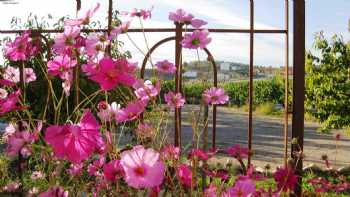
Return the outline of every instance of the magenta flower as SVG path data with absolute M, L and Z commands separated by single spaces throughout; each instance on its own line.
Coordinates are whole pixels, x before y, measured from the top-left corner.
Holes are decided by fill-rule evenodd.
M 31 155 L 31 151 L 30 144 L 35 141 L 35 136 L 31 133 L 28 131 L 16 131 L 15 133 L 8 137 L 7 146 L 5 151 L 7 154 L 7 155 L 12 157 L 16 156 L 20 153 L 25 158 Z
M 225 152 L 235 158 L 239 159 L 243 159 L 248 157 L 249 153 L 249 149 L 247 148 L 243 148 L 238 144 L 233 146 L 232 146 L 226 149 Z
M 67 55 L 61 55 L 54 58 L 54 59 L 49 61 L 47 67 L 48 65 L 48 73 L 54 76 L 60 76 L 61 79 L 65 79 L 67 78 L 67 74 L 72 68 L 76 66 L 78 60 L 72 59 Z
M 297 182 L 297 176 L 296 176 L 293 168 L 288 166 L 284 167 L 282 167 L 277 169 L 277 170 L 273 175 L 274 178 L 277 184 L 277 187 L 279 191 L 284 191 L 293 190 Z
M 178 160 L 180 157 L 180 148 L 178 147 L 173 146 L 175 145 L 168 145 L 166 146 L 161 149 L 161 157 L 162 157 L 164 161 L 170 160 L 171 161 Z
M 99 130 L 100 126 L 96 120 L 91 112 L 88 110 L 84 112 L 84 113 L 79 124 L 69 124 L 61 126 L 55 125 L 48 127 L 45 132 L 45 138 L 46 142 L 50 144 L 53 148 L 55 154 L 58 158 L 67 159 L 73 163 L 79 163 L 84 160 L 90 157 L 93 152 L 99 150 L 100 144 L 102 140 Z
M 146 123 L 142 123 L 140 124 L 139 124 L 137 128 L 136 127 L 135 132 L 136 136 L 142 139 L 146 138 L 150 138 L 154 135 L 155 131 L 155 129 L 150 126 L 150 125 Z
M 136 17 L 134 16 L 141 17 L 145 20 L 148 19 L 150 19 L 152 14 L 151 14 L 153 7 L 151 9 L 147 10 L 142 9 L 138 9 L 134 8 L 130 13 L 130 17 Z
M 229 173 L 227 170 L 223 169 L 211 170 L 213 171 L 206 169 L 204 169 L 204 171 L 208 177 L 209 176 L 215 178 L 219 178 L 223 181 L 225 181 L 229 179 L 230 178 Z
M 123 168 L 121 165 L 120 160 L 113 160 L 103 166 L 103 173 L 106 180 L 113 182 L 117 181 L 118 179 L 122 177 L 124 173 Z
M 217 188 L 214 184 L 210 184 L 209 187 L 207 187 L 204 191 L 204 197 L 215 197 L 219 196 L 217 194 Z
M 118 112 L 120 108 L 120 105 L 115 102 L 113 102 L 110 104 L 106 103 L 105 101 L 101 101 L 98 105 L 99 112 L 97 114 L 98 116 L 101 120 L 109 122 L 115 119 L 116 119 Z
M 174 12 L 170 12 L 169 15 L 169 20 L 180 23 L 190 23 L 191 21 L 194 17 L 193 15 L 185 12 L 185 11 L 181 9 L 178 9 Z
M 100 157 L 100 158 L 94 161 L 92 162 L 94 163 L 89 164 L 88 167 L 87 171 L 89 176 L 101 176 L 102 174 L 102 169 L 105 163 L 105 159 L 104 157 Z
M 2 115 L 9 112 L 16 110 L 20 110 L 24 108 L 23 106 L 20 106 L 20 99 L 19 97 L 21 93 L 20 94 L 20 90 L 16 90 L 18 91 L 9 94 L 7 98 L 3 99 L 0 99 L 0 115 Z
M 119 110 L 117 114 L 117 119 L 116 117 L 117 122 L 122 123 L 122 122 L 131 121 L 137 119 L 145 109 L 145 103 L 142 101 L 138 100 L 136 101 L 130 102 L 126 107 Z
M 80 27 L 76 26 L 65 26 L 64 28 L 64 32 L 56 35 L 54 42 L 53 48 L 55 52 L 61 54 L 70 52 L 70 50 L 74 47 L 76 39 L 79 35 L 80 33 Z
M 26 31 L 23 35 L 16 37 L 14 41 L 6 43 L 5 50 L 4 48 L 5 54 L 5 55 L 9 60 L 14 61 L 25 61 L 27 60 L 38 52 L 40 48 L 40 42 L 33 42 L 35 41 L 30 38 L 30 33 Z
M 176 66 L 172 63 L 167 60 L 162 60 L 164 61 L 160 61 L 155 64 L 156 68 L 157 68 L 158 72 L 163 73 L 175 73 L 176 71 Z
M 256 187 L 254 182 L 251 180 L 247 179 L 245 180 L 239 180 L 235 183 L 234 187 L 229 188 L 225 194 L 224 193 L 223 197 L 249 197 L 256 191 Z
M 168 93 L 164 95 L 165 101 L 166 101 L 168 106 L 171 108 L 178 108 L 182 107 L 185 103 L 185 99 L 182 97 L 181 93 L 176 93 L 175 95 L 175 93 L 171 91 L 169 92 Z
M 89 79 L 90 79 L 98 83 L 101 87 L 101 89 L 106 90 L 110 90 L 120 84 L 122 85 L 131 86 L 135 83 L 136 79 L 133 75 L 135 71 L 136 67 L 136 64 L 129 63 L 125 58 L 121 58 L 116 61 L 110 58 L 103 58 L 99 63 L 98 67 L 96 68 L 95 72 L 91 71 L 92 69 L 89 70 L 89 75 L 90 73 Z
M 133 87 L 135 90 L 134 92 L 137 98 L 145 102 L 146 103 L 152 98 L 156 97 L 160 92 L 160 83 L 158 80 L 154 86 L 151 81 L 147 80 L 146 81 L 140 80 L 139 80 L 134 83 Z
M 208 154 L 204 151 L 203 150 L 194 148 L 194 150 L 193 148 L 189 154 L 189 158 L 197 157 L 199 159 L 205 161 L 207 161 L 209 158 Z
M 57 186 L 55 186 L 48 189 L 48 190 L 39 194 L 38 197 L 67 197 L 69 196 L 69 192 L 68 191 L 64 191 L 64 188 Z
M 193 27 L 198 29 L 207 24 L 207 22 L 203 20 L 199 19 L 192 19 L 191 22 L 191 24 Z
M 224 104 L 228 102 L 229 98 L 225 93 L 225 90 L 221 88 L 212 87 L 212 88 L 205 90 L 203 94 L 203 98 L 206 104 L 208 105 L 210 104 L 215 105 Z
M 208 37 L 209 33 L 209 31 L 207 30 L 195 30 L 194 32 L 185 34 L 183 39 L 181 43 L 184 48 L 194 49 L 198 49 L 198 48 L 202 49 L 206 47 L 211 41 L 211 38 Z
M 20 82 L 20 72 L 19 68 L 11 67 L 13 66 L 7 66 L 4 72 L 3 77 L 4 79 L 14 83 L 16 83 Z M 24 68 L 23 78 L 25 83 L 29 83 L 36 80 L 36 76 L 33 69 L 31 68 Z
M 180 164 L 176 169 L 176 173 L 177 177 L 181 183 L 182 184 L 187 187 L 191 187 L 192 181 L 193 183 L 192 176 L 192 172 L 191 167 L 185 164 Z
M 82 173 L 84 165 L 85 164 L 82 163 L 78 164 L 71 164 L 69 169 L 67 169 L 68 174 L 70 174 L 72 176 L 78 176 L 82 175 Z
M 165 169 L 165 165 L 159 159 L 159 154 L 154 150 L 150 148 L 146 149 L 142 146 L 138 145 L 139 146 L 134 146 L 132 150 L 125 151 L 121 153 L 121 164 L 125 172 L 124 178 L 128 185 L 137 189 L 144 188 L 152 188 L 158 186 L 162 183 L 164 176 Z

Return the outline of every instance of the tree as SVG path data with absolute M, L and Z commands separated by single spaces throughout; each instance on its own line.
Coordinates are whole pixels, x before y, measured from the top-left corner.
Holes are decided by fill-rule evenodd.
M 343 41 L 342 37 L 334 36 L 329 42 L 324 36 L 322 32 L 316 36 L 314 46 L 315 50 L 314 54 L 310 52 L 307 53 L 306 70 L 306 110 L 309 112 L 322 123 L 322 131 L 326 131 L 333 128 L 339 128 L 348 127 L 350 124 L 350 45 Z

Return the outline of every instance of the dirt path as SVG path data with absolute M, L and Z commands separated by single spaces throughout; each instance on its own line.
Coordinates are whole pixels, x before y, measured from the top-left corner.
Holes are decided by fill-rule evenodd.
M 283 163 L 284 148 L 283 141 L 283 120 L 279 118 L 275 118 L 259 116 L 253 116 L 253 146 L 254 154 L 253 161 L 255 165 L 262 166 L 268 163 L 273 166 L 277 166 Z M 331 164 L 338 166 L 350 165 L 350 138 L 343 135 L 338 143 L 336 148 L 334 137 L 336 132 L 329 134 L 321 134 L 316 132 L 319 124 L 311 123 L 305 123 L 304 151 L 305 155 L 304 166 L 312 163 L 321 164 L 325 163 L 321 159 L 322 154 L 327 154 Z M 216 142 L 218 147 L 226 147 L 236 144 L 247 145 L 248 114 L 242 113 L 235 112 L 227 108 L 218 108 L 217 119 L 217 138 Z M 182 137 L 184 144 L 190 143 L 192 138 L 192 130 L 189 124 L 184 123 Z M 190 109 L 186 108 L 183 118 L 183 122 L 189 122 L 189 117 L 188 113 L 186 114 Z M 209 139 L 211 139 L 211 123 L 210 121 L 209 135 Z M 221 162 L 226 162 L 227 158 L 220 158 Z M 291 126 L 289 126 L 289 134 L 291 134 Z

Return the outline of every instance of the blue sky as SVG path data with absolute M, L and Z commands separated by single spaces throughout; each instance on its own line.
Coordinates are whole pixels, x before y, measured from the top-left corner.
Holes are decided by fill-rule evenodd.
M 249 0 L 115 0 L 114 8 L 125 11 L 131 10 L 133 8 L 149 8 L 154 5 L 152 21 L 145 21 L 145 27 L 173 27 L 172 23 L 168 21 L 168 12 L 173 11 L 178 8 L 182 8 L 192 13 L 197 17 L 209 21 L 208 28 L 249 28 Z M 350 9 L 350 0 L 306 0 L 306 33 L 307 43 L 306 48 L 310 49 L 313 41 L 314 33 L 323 30 L 329 38 L 335 33 L 343 35 L 345 40 L 349 40 L 350 36 L 347 27 L 350 16 L 349 7 Z M 75 0 L 15 0 L 19 4 L 11 5 L 4 5 L 0 3 L 0 10 L 1 16 L 0 29 L 10 29 L 9 23 L 11 18 L 15 15 L 23 19 L 31 12 L 35 13 L 40 16 L 51 14 L 57 17 L 64 15 L 75 16 Z M 249 48 L 248 35 L 240 34 L 212 34 L 213 41 L 208 47 L 212 52 L 217 60 L 221 60 L 243 62 L 248 63 Z M 255 64 L 260 65 L 265 65 L 280 66 L 284 65 L 284 35 L 256 35 L 255 52 Z M 282 29 L 284 26 L 284 0 L 255 0 L 255 24 L 257 29 Z M 107 8 L 108 0 L 82 0 L 83 10 L 91 7 L 97 2 L 101 2 L 101 8 L 95 19 L 102 20 L 103 24 L 107 24 L 104 19 Z M 155 52 L 153 59 L 172 59 L 173 47 L 171 42 Z M 136 61 L 141 61 L 143 56 L 132 46 L 126 37 L 124 37 L 125 47 L 133 53 Z M 146 34 L 150 45 L 160 39 L 172 35 L 167 33 L 160 34 Z M 130 36 L 139 44 L 142 49 L 147 50 L 141 35 L 133 34 Z M 193 60 L 196 56 L 193 51 L 185 51 L 184 56 L 186 60 Z M 133 20 L 132 27 L 139 27 L 139 23 Z M 292 30 L 292 21 L 290 21 L 290 27 Z M 205 58 L 204 54 L 201 54 L 201 58 Z M 289 5 L 292 7 L 292 0 Z M 290 18 L 292 18 L 292 9 L 291 12 Z

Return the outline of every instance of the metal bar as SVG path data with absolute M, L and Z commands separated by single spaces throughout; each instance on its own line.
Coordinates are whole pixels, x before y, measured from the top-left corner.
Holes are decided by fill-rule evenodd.
M 284 164 L 287 165 L 288 155 L 288 120 L 289 116 L 288 109 L 288 102 L 289 90 L 288 92 L 289 86 L 289 33 L 288 35 L 289 27 L 289 0 L 285 0 L 285 28 L 287 31 L 287 33 L 285 39 L 285 71 L 285 90 L 284 109 Z
M 74 86 L 74 102 L 75 106 L 78 106 L 80 101 L 80 91 L 79 93 L 80 87 L 80 80 L 79 78 L 80 68 L 79 66 L 75 66 L 73 70 Z M 78 13 L 81 8 L 81 0 L 76 0 L 77 4 L 76 9 L 76 15 L 78 15 Z
M 177 70 L 176 69 L 175 82 L 175 88 L 176 93 L 182 93 L 182 66 L 181 58 L 182 48 L 181 43 L 180 43 L 182 39 L 182 32 L 183 24 L 177 23 L 175 23 L 176 27 L 176 31 L 175 38 L 176 39 L 175 46 L 175 63 Z M 175 146 L 179 146 L 181 150 L 181 108 L 176 108 L 175 111 Z
M 113 12 L 112 14 L 113 10 L 113 0 L 109 0 L 108 9 L 108 27 L 107 31 L 108 37 L 111 35 L 112 27 L 112 16 Z M 110 56 L 111 54 L 111 45 L 110 43 L 107 47 L 107 52 Z
M 252 118 L 253 98 L 253 80 L 254 54 L 254 6 L 254 0 L 250 0 L 250 52 L 249 77 L 249 95 L 248 102 L 249 106 L 248 123 L 248 145 L 249 153 L 252 153 L 252 135 L 253 131 Z M 251 163 L 251 155 L 253 154 L 249 154 L 248 159 L 248 167 Z
M 294 18 L 293 23 L 293 36 L 294 34 L 293 43 L 294 46 L 293 51 L 293 61 L 294 65 L 293 70 L 293 106 L 292 129 L 292 138 L 297 139 L 297 143 L 292 145 L 291 155 L 294 161 L 296 169 L 296 173 L 298 176 L 298 182 L 296 185 L 294 192 L 296 196 L 302 196 L 302 170 L 303 162 L 299 155 L 300 154 L 294 154 L 292 153 L 303 151 L 304 131 L 304 110 L 305 88 L 305 0 L 294 0 L 293 13 Z
M 173 28 L 148 28 L 142 29 L 136 28 L 134 29 L 128 29 L 129 34 L 130 33 L 155 32 L 160 32 L 158 33 L 167 32 L 174 32 L 177 30 Z M 210 28 L 207 30 L 213 33 L 249 33 L 252 31 L 249 29 L 210 29 Z M 256 33 L 269 34 L 286 34 L 288 30 L 282 30 L 262 29 L 256 29 L 252 32 Z M 61 29 L 40 29 L 42 30 L 33 29 L 32 32 L 47 33 L 61 33 L 65 30 Z M 22 33 L 26 31 L 27 30 L 0 30 L 0 34 L 7 34 Z M 108 29 L 82 29 L 81 32 L 87 33 L 98 32 L 108 32 Z M 196 29 L 189 29 L 185 30 L 188 32 L 192 32 Z

